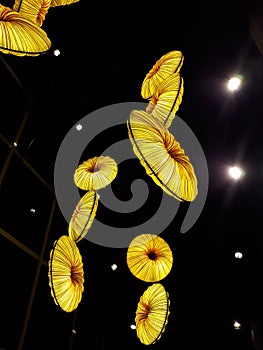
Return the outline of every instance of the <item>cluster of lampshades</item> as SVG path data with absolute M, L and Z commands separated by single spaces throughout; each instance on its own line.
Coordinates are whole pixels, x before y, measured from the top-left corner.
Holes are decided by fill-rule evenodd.
M 135 153 L 146 172 L 153 180 L 159 186 L 169 195 L 180 201 L 193 201 L 196 197 L 198 192 L 197 180 L 194 169 L 189 158 L 168 129 L 173 120 L 182 100 L 183 90 L 183 81 L 180 72 L 184 57 L 180 51 L 171 51 L 161 57 L 148 73 L 142 83 L 141 96 L 149 101 L 146 110 L 132 110 L 127 121 L 128 135 Z M 68 313 L 77 308 L 81 300 L 84 287 L 84 274 L 82 258 L 76 243 L 85 237 L 92 225 L 98 206 L 98 190 L 107 186 L 116 178 L 118 171 L 117 163 L 109 156 L 99 156 L 86 160 L 76 168 L 74 175 L 74 182 L 78 188 L 87 191 L 77 204 L 68 226 L 68 234 L 63 236 L 56 240 L 50 253 L 50 259 L 48 263 L 48 271 L 49 283 L 55 303 Z M 171 271 L 173 263 L 173 252 L 165 240 L 157 234 L 151 233 L 141 233 L 131 241 L 127 250 L 127 264 L 132 274 L 137 278 L 152 285 L 148 287 L 140 298 L 135 315 L 136 330 L 138 338 L 143 344 L 148 345 L 155 343 L 162 335 L 167 324 L 170 311 L 169 295 L 164 286 L 160 283 Z
M 39 55 L 47 52 L 51 47 L 51 42 L 42 25 L 50 8 L 65 5 L 69 5 L 80 0 L 15 0 L 12 8 L 0 4 L 0 51 L 6 54 L 12 54 L 16 56 L 39 56 Z

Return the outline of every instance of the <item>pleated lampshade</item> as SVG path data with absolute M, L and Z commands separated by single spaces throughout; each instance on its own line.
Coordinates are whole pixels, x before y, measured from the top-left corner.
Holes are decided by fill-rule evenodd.
M 48 273 L 49 283 L 51 290 L 51 294 L 56 305 L 60 306 L 65 312 L 70 312 L 76 309 L 82 298 L 82 294 L 84 289 L 84 274 L 82 257 L 76 244 L 69 235 L 63 235 L 58 239 L 56 240 L 50 253 L 50 259 L 48 262 Z
M 163 124 L 158 120 L 154 118 L 145 111 L 141 110 L 133 110 L 130 115 L 127 122 L 128 134 L 133 147 L 133 151 L 140 161 L 146 172 L 160 188 L 169 195 L 174 197 L 180 201 L 193 201 L 196 197 L 198 192 L 197 185 L 197 180 L 193 166 L 190 161 L 189 157 L 185 153 L 180 144 Z
M 147 233 L 139 235 L 132 240 L 127 250 L 127 264 L 129 269 L 134 276 L 146 282 L 156 282 L 161 280 L 167 276 L 172 269 L 173 261 L 173 255 L 171 250 L 169 246 L 164 239 L 157 235 Z
M 145 111 L 150 114 L 155 118 L 159 120 L 165 127 L 169 128 L 182 101 L 182 97 L 184 89 L 183 79 L 178 72 L 170 75 L 162 81 L 156 91 L 151 98 Z
M 145 77 L 142 84 L 141 89 L 141 95 L 144 99 L 148 99 L 152 97 L 152 96 L 157 90 L 160 85 L 160 83 L 170 75 L 174 73 L 179 73 L 183 63 L 184 58 L 181 51 L 174 50 L 176 51 L 171 51 L 165 54 L 159 59 L 158 59 L 154 65 L 149 71 Z
M 155 343 L 156 341 L 160 339 L 164 332 L 166 326 L 168 322 L 168 317 L 170 313 L 170 305 L 169 296 L 165 289 L 163 285 L 159 283 L 156 283 L 147 288 L 147 289 L 140 298 L 137 308 L 136 313 L 135 320 L 137 336 L 141 342 L 146 345 L 150 345 Z
M 50 7 L 51 1 L 52 0 L 15 0 L 13 7 L 13 11 L 17 12 L 22 16 L 27 19 L 41 27 L 44 21 Z
M 84 190 L 98 190 L 107 186 L 114 180 L 117 174 L 118 169 L 117 164 L 114 159 L 108 156 L 100 156 L 91 158 L 79 165 L 74 174 L 74 181 L 77 187 Z
M 6 54 L 12 54 L 18 56 L 37 56 L 41 54 L 45 53 L 51 48 L 51 43 L 45 31 L 36 24 L 30 20 L 24 17 L 16 11 L 11 10 L 11 9 L 0 4 L 0 51 Z
M 89 191 L 81 198 L 76 207 L 69 223 L 68 231 L 71 238 L 77 243 L 85 237 L 89 230 L 92 224 L 95 217 L 98 205 L 98 196 L 95 190 Z

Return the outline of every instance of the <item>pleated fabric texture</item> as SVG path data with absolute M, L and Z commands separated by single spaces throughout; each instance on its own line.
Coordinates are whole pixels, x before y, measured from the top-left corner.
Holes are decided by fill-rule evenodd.
M 49 283 L 51 290 L 51 294 L 56 305 L 60 306 L 60 308 L 66 312 L 70 312 L 76 309 L 81 301 L 84 288 L 84 274 L 82 257 L 76 244 L 69 235 L 63 235 L 58 239 L 56 240 L 50 253 L 50 258 L 48 262 L 48 273 Z
M 130 115 L 127 121 L 128 135 L 133 147 L 133 151 L 140 161 L 146 172 L 153 180 L 158 185 L 169 195 L 174 197 L 180 201 L 193 201 L 196 197 L 198 192 L 197 183 L 197 178 L 195 174 L 194 168 L 189 158 L 181 147 L 180 143 L 176 141 L 174 137 L 164 125 L 158 120 L 150 116 L 146 111 L 140 110 L 133 110 Z
M 132 240 L 127 250 L 127 264 L 129 269 L 134 276 L 143 281 L 148 282 L 157 282 L 163 279 L 168 275 L 172 268 L 173 262 L 173 255 L 171 250 L 169 246 L 165 240 L 158 235 L 146 233 L 139 235 Z
M 37 56 L 41 54 L 45 53 L 49 50 L 51 46 L 51 42 L 46 33 L 46 32 L 35 23 L 13 10 L 0 4 L 0 51 L 6 54 L 12 54 L 18 56 Z
M 95 218 L 98 206 L 98 196 L 96 190 L 89 191 L 81 198 L 76 206 L 70 221 L 68 228 L 69 235 L 76 243 L 80 241 L 85 237 L 89 230 Z
M 155 283 L 147 288 L 147 289 L 140 298 L 137 308 L 136 313 L 135 320 L 137 336 L 141 342 L 146 345 L 150 345 L 155 343 L 156 341 L 160 339 L 164 332 L 166 326 L 168 322 L 168 317 L 170 313 L 170 303 L 169 296 L 165 289 L 163 285 L 159 283 Z
M 181 51 L 175 50 L 167 53 L 157 60 L 156 62 L 146 75 L 142 83 L 141 90 L 141 96 L 145 99 L 150 99 L 157 90 L 160 85 L 160 83 L 173 73 L 179 73 L 183 63 L 184 59 Z
M 117 175 L 118 169 L 117 163 L 114 159 L 109 156 L 100 156 L 91 158 L 79 165 L 74 174 L 74 181 L 77 187 L 84 190 L 98 190 L 107 186 L 114 180 Z

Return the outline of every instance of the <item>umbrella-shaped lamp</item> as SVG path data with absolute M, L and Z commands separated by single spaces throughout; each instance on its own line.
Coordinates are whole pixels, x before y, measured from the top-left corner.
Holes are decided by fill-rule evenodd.
M 70 221 L 68 228 L 69 235 L 76 243 L 83 239 L 86 235 L 92 224 L 97 211 L 98 203 L 98 197 L 97 193 L 94 189 L 93 191 L 88 191 L 80 200 L 76 206 Z
M 58 239 L 56 240 L 50 253 L 50 259 L 48 262 L 48 273 L 49 283 L 51 290 L 51 294 L 56 305 L 60 306 L 65 312 L 70 312 L 76 309 L 82 298 L 82 294 L 84 289 L 84 274 L 82 257 L 76 244 L 69 235 L 63 235 Z
M 146 282 L 157 282 L 163 279 L 168 275 L 172 268 L 173 262 L 173 255 L 171 250 L 168 244 L 164 239 L 157 235 L 146 233 L 148 234 L 142 234 L 134 238 L 131 242 L 127 250 L 127 264 L 129 269 L 134 276 Z
M 15 0 L 13 7 L 13 11 L 15 11 L 25 18 L 38 25 L 38 26 L 42 26 L 43 23 L 50 7 L 51 1 L 52 0 Z
M 168 322 L 168 318 L 170 311 L 170 305 L 169 296 L 165 289 L 163 285 L 159 283 L 156 283 L 147 288 L 147 289 L 140 298 L 139 302 L 137 306 L 136 314 L 135 318 L 136 328 L 137 335 L 142 344 L 149 345 L 153 344 L 160 339 L 165 330 L 165 328 Z
M 141 88 L 141 94 L 144 99 L 148 99 L 151 98 L 158 88 L 161 82 L 165 79 L 170 75 L 174 73 L 179 73 L 183 63 L 184 58 L 181 51 L 174 50 L 176 51 L 171 51 L 165 54 L 159 59 L 158 59 L 154 65 L 147 74 L 144 79 Z
M 183 79 L 178 72 L 170 75 L 162 81 L 156 91 L 151 98 L 145 111 L 150 114 L 155 118 L 159 120 L 165 127 L 169 128 L 182 101 L 182 97 L 184 89 Z
M 91 158 L 79 165 L 74 174 L 74 181 L 77 187 L 83 190 L 98 190 L 105 187 L 111 183 L 115 178 L 117 174 L 118 169 L 117 164 L 114 159 L 108 156 L 99 156 Z
M 133 110 L 130 114 L 127 123 L 129 137 L 133 147 L 134 152 L 144 167 L 147 173 L 153 180 L 160 187 L 169 195 L 174 197 L 180 201 L 193 201 L 196 197 L 198 192 L 197 185 L 197 180 L 193 166 L 180 144 L 163 124 L 158 119 L 154 118 L 144 110 Z
M 0 51 L 6 54 L 12 54 L 18 56 L 37 56 L 41 54 L 45 53 L 51 48 L 51 43 L 45 31 L 37 25 L 17 12 L 11 9 L 0 4 Z

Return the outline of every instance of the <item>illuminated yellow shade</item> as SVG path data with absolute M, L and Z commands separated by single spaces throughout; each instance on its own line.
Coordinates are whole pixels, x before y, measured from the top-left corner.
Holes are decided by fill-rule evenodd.
M 118 169 L 117 164 L 114 159 L 108 156 L 101 156 L 97 157 L 91 158 L 79 165 L 74 174 L 74 181 L 77 187 L 84 190 L 97 190 L 105 187 L 111 183 L 115 178 L 117 174 Z
M 51 7 L 60 6 L 69 5 L 77 2 L 80 0 L 51 0 Z
M 174 74 L 172 74 L 162 81 L 156 92 L 152 96 L 146 109 L 146 112 L 150 114 L 154 117 L 158 119 L 165 127 L 169 128 L 182 101 L 182 97 L 184 89 L 183 79 L 178 72 Z
M 162 284 L 156 283 L 147 288 L 147 289 L 140 298 L 140 300 L 137 306 L 135 320 L 137 336 L 141 342 L 146 345 L 150 345 L 155 343 L 156 341 L 160 339 L 165 330 L 165 328 L 168 322 L 168 317 L 170 313 L 170 303 L 168 294 Z
M 12 54 L 18 56 L 37 56 L 46 52 L 50 49 L 51 43 L 44 30 L 29 20 L 25 18 L 15 11 L 11 10 L 11 9 L 0 4 L 0 51 L 6 54 Z
M 15 11 L 25 18 L 38 25 L 38 26 L 42 26 L 43 22 L 50 7 L 51 0 L 15 0 L 13 7 L 13 11 Z
M 169 246 L 164 239 L 157 235 L 151 234 L 141 234 L 133 239 L 130 244 L 127 251 L 127 264 L 132 274 L 139 279 L 148 282 L 156 282 L 161 280 L 167 276 L 171 270 L 173 263 L 173 257 L 172 252 Z
M 76 207 L 70 221 L 68 229 L 69 235 L 76 243 L 83 239 L 86 235 L 92 224 L 97 211 L 98 203 L 98 196 L 95 190 L 89 191 L 81 198 Z
M 48 271 L 49 283 L 51 290 L 51 294 L 54 299 L 55 304 L 61 307 L 66 312 L 70 312 L 77 308 L 82 298 L 82 294 L 84 289 L 84 274 L 82 258 L 76 243 L 68 235 L 63 235 L 57 240 L 56 240 L 50 253 L 50 259 L 48 262 Z
M 141 110 L 133 110 L 130 114 L 127 124 L 129 137 L 133 147 L 133 151 L 140 161 L 146 172 L 153 180 L 158 185 L 169 195 L 174 197 L 180 201 L 193 201 L 196 197 L 198 192 L 197 185 L 197 180 L 194 169 L 189 158 L 174 137 L 164 125 L 158 120 L 154 118 L 145 111 Z
M 174 73 L 179 73 L 183 63 L 184 57 L 180 51 L 174 50 L 176 51 L 171 51 L 162 56 L 160 59 L 158 59 L 154 65 L 147 74 L 144 79 L 141 88 L 141 94 L 144 99 L 149 99 L 157 90 L 160 85 L 160 83 L 170 75 Z

